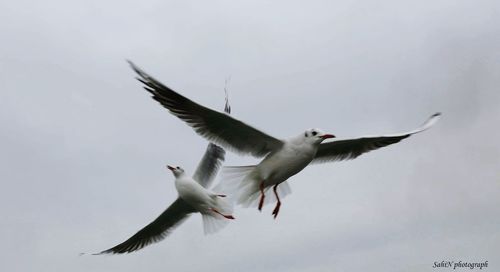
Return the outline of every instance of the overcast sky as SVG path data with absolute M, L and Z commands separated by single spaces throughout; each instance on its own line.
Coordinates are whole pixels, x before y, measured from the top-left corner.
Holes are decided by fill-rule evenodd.
M 421 1 L 99 1 L 0 1 L 0 183 L 0 240 L 0 267 L 2 271 L 200 271 L 205 268 L 209 271 L 431 271 L 435 261 L 489 261 L 491 272 L 500 268 L 500 144 L 500 2 L 447 0 Z M 195 214 L 165 240 L 133 254 L 121 256 L 77 256 L 81 252 L 98 252 L 122 242 L 159 215 L 176 197 L 173 176 L 165 168 L 166 163 L 184 166 L 187 171 L 194 171 L 207 143 L 147 95 L 124 60 L 129 59 L 179 92 L 204 105 L 222 110 L 224 80 L 231 75 L 230 98 L 234 116 L 277 137 L 289 137 L 315 126 L 343 138 L 405 131 L 416 127 L 434 112 L 443 112 L 443 118 L 430 130 L 352 161 L 311 166 L 289 180 L 293 193 L 284 200 L 278 220 L 271 219 L 272 204 L 262 211 L 238 208 L 235 212 L 237 220 L 215 235 L 203 236 L 201 216 Z M 228 154 L 226 165 L 257 163 L 258 159 Z

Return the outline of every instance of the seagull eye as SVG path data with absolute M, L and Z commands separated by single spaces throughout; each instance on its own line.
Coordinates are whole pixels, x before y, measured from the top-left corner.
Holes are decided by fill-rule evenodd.
M 317 134 L 316 130 L 315 132 L 314 130 L 312 133 L 313 136 L 316 136 Z
M 175 167 L 178 169 L 180 169 L 180 167 Z

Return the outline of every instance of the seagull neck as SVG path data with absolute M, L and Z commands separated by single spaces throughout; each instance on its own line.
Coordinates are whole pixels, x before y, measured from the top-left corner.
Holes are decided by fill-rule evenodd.
M 315 148 L 320 147 L 318 146 L 322 143 L 320 142 L 312 141 L 308 141 L 302 136 L 304 135 L 300 135 L 289 139 L 288 142 L 294 145 L 301 146 L 311 146 Z
M 177 181 L 178 178 L 179 179 L 183 179 L 186 175 L 183 171 L 182 173 L 178 173 L 174 174 Z
M 287 142 L 292 144 L 299 145 L 304 143 L 305 141 L 302 135 L 298 135 L 300 136 L 296 136 L 288 139 Z

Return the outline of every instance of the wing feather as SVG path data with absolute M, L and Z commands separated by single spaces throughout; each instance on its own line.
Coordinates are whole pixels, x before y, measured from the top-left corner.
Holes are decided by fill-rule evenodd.
M 171 204 L 163 213 L 148 225 L 139 231 L 134 235 L 122 243 L 111 248 L 96 254 L 96 255 L 105 254 L 117 254 L 130 253 L 141 249 L 144 247 L 162 240 L 177 226 L 183 222 L 184 220 L 188 218 L 189 214 L 195 212 L 193 208 L 183 200 L 179 198 Z
M 194 131 L 209 141 L 236 152 L 243 154 L 250 154 L 256 157 L 261 157 L 282 147 L 283 142 L 240 121 L 231 117 L 227 114 L 212 110 L 198 104 L 179 94 L 147 74 L 139 68 L 129 61 L 132 68 L 138 75 L 137 79 L 145 85 L 145 89 L 152 94 L 152 98 L 157 101 L 170 111 L 174 115 L 181 119 L 194 129 Z
M 439 112 L 433 115 L 419 128 L 409 132 L 398 134 L 382 136 L 368 136 L 354 139 L 340 140 L 321 144 L 319 147 L 315 157 L 312 163 L 319 163 L 331 161 L 349 160 L 354 159 L 363 154 L 389 145 L 397 143 L 406 138 L 414 134 L 426 130 L 436 123 L 441 115 Z
M 225 158 L 225 153 L 224 149 L 210 142 L 192 178 L 206 188 L 209 188 Z M 229 115 L 231 109 L 229 103 L 227 90 L 225 87 L 225 102 L 224 111 Z

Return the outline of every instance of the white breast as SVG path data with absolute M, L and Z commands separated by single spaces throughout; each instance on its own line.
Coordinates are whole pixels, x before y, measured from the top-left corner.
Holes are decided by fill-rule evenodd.
M 176 178 L 175 185 L 180 197 L 198 211 L 202 212 L 206 211 L 210 208 L 210 204 L 212 200 L 208 191 L 204 188 L 198 183 L 191 178 L 186 176 Z
M 293 143 L 286 143 L 283 149 L 267 157 L 257 166 L 257 170 L 261 178 L 266 181 L 265 185 L 269 186 L 274 184 L 278 184 L 285 181 L 290 177 L 296 174 L 306 167 L 311 162 L 315 155 L 317 149 L 313 146 Z

